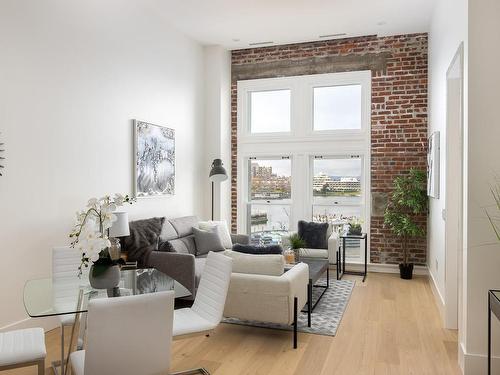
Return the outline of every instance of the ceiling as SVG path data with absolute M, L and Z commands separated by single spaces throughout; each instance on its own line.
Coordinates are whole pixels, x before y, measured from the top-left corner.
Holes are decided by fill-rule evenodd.
M 381 36 L 428 31 L 430 18 L 435 0 L 245 0 L 170 0 L 165 2 L 160 2 L 161 8 L 157 10 L 162 17 L 174 27 L 196 40 L 205 45 L 221 45 L 228 49 L 249 48 L 249 43 L 267 42 L 271 41 L 275 44 L 284 44 L 289 43 L 377 34 Z M 346 33 L 346 35 L 321 37 L 318 36 Z

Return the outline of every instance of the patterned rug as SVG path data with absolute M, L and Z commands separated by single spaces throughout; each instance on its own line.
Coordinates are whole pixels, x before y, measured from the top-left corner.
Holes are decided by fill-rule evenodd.
M 335 336 L 339 325 L 350 298 L 355 282 L 351 280 L 337 280 L 330 278 L 330 284 L 322 298 L 313 311 L 311 317 L 311 327 L 307 327 L 307 313 L 299 312 L 298 327 L 298 331 L 315 334 L 330 336 Z M 292 326 L 252 321 L 245 321 L 233 318 L 224 318 L 223 323 L 246 325 L 265 328 L 288 330 L 293 330 Z M 320 288 L 313 288 L 313 301 L 316 301 L 318 297 L 324 289 Z M 326 277 L 324 277 L 317 282 L 317 285 L 326 285 Z

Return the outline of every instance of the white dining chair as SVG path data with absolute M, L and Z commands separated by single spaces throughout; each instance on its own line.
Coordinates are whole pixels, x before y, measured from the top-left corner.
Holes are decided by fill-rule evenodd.
M 168 374 L 170 364 L 172 336 L 172 327 L 174 303 L 174 291 L 169 291 L 154 293 L 112 298 L 93 299 L 89 301 L 87 321 L 86 349 L 71 353 L 70 358 L 72 374 L 77 375 L 104 375 L 108 374 L 139 375 Z
M 78 268 L 81 263 L 81 254 L 78 250 L 68 246 L 62 246 L 60 247 L 54 247 L 52 253 L 52 274 L 54 293 L 54 302 L 55 306 L 69 305 L 76 306 L 78 296 L 73 293 L 86 276 L 88 280 L 87 271 L 82 276 L 82 280 L 78 279 Z M 59 364 L 61 369 L 60 374 L 64 374 L 65 358 L 65 327 L 69 327 L 73 326 L 75 319 L 75 314 L 68 314 L 64 315 L 57 315 L 60 321 L 61 333 L 61 360 L 55 364 Z M 52 367 L 55 374 L 58 374 L 56 366 L 54 365 Z
M 37 366 L 38 370 L 38 375 L 43 375 L 45 372 L 45 362 L 46 352 L 44 332 L 43 328 L 30 328 L 4 332 L 0 333 L 0 371 L 9 370 L 24 367 L 33 366 Z
M 186 335 L 190 335 L 200 333 L 207 333 L 215 329 L 221 321 L 232 272 L 232 259 L 221 254 L 210 252 L 207 257 L 206 263 L 204 267 L 195 299 L 191 308 L 186 308 L 175 310 L 174 314 L 173 331 L 173 336 L 178 338 Z

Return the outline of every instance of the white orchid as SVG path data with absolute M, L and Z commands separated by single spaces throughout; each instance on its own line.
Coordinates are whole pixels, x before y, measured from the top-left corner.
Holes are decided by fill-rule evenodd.
M 113 223 L 117 218 L 113 212 L 117 210 L 117 206 L 121 206 L 125 203 L 132 203 L 135 201 L 127 195 L 123 195 L 116 193 L 112 199 L 109 195 L 101 198 L 92 198 L 88 200 L 86 209 L 76 213 L 76 224 L 70 236 L 74 241 L 70 244 L 82 253 L 82 262 L 79 268 L 80 275 L 82 271 L 82 267 L 88 267 L 89 262 L 97 262 L 99 258 L 107 256 L 106 250 L 111 246 L 111 244 L 106 233 Z

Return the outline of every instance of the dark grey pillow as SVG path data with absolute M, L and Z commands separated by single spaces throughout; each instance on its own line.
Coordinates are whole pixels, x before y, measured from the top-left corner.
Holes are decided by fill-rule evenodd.
M 221 239 L 218 232 L 215 227 L 208 231 L 202 230 L 194 227 L 192 228 L 194 235 L 196 247 L 196 256 L 207 254 L 208 252 L 212 251 L 216 252 L 226 250 L 222 244 Z
M 232 250 L 238 252 L 242 253 L 259 255 L 268 254 L 281 254 L 283 253 L 283 249 L 280 245 L 260 246 L 245 245 L 239 244 L 234 244 Z
M 164 218 L 152 218 L 148 219 L 133 221 L 129 223 L 130 235 L 122 239 L 122 250 L 128 254 L 127 256 L 129 261 L 137 261 L 140 267 L 146 265 L 148 257 L 151 251 L 157 250 L 158 248 L 159 235 L 160 235 Z
M 323 223 L 307 222 L 302 220 L 298 222 L 298 235 L 305 241 L 307 248 L 318 249 L 328 249 L 328 242 L 326 237 L 329 225 L 328 223 Z
M 158 251 L 167 252 L 175 252 L 175 250 L 171 243 L 168 241 L 163 241 L 165 242 L 160 242 L 158 247 Z

